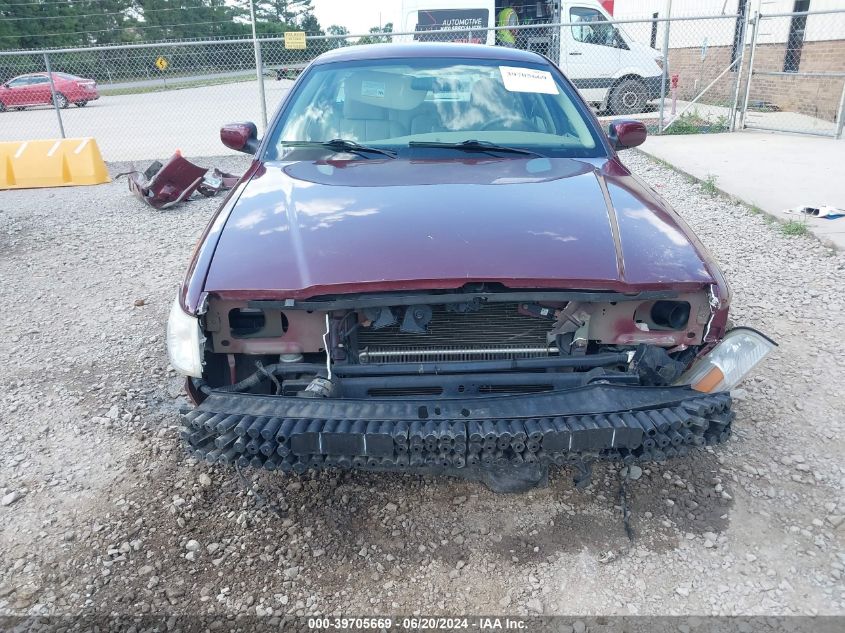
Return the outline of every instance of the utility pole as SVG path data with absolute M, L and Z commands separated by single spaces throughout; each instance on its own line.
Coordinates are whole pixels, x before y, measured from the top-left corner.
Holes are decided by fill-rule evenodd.
M 267 120 L 266 103 L 263 78 L 263 64 L 260 44 L 257 38 L 254 0 L 249 0 L 253 43 L 258 84 L 258 89 L 261 115 L 263 124 L 263 131 L 266 131 L 267 125 Z
M 659 110 L 658 133 L 662 133 L 664 126 L 664 113 L 666 89 L 668 78 L 669 35 L 671 12 L 672 0 L 666 0 L 665 9 L 665 28 L 663 46 L 662 52 L 663 56 L 663 70 L 661 78 L 661 84 Z

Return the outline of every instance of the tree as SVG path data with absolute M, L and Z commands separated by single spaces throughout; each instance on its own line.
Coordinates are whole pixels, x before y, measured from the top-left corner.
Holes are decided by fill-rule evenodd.
M 298 27 L 309 35 L 324 35 L 324 31 L 322 30 L 319 22 L 312 10 L 309 9 L 298 18 Z
M 343 47 L 349 45 L 349 41 L 344 36 L 350 35 L 348 29 L 342 26 L 336 25 L 331 25 L 326 30 L 326 34 L 333 37 L 325 41 L 325 46 L 327 50 Z
M 248 26 L 234 22 L 234 18 L 243 15 L 243 7 L 228 5 L 225 0 L 193 0 L 190 5 L 182 0 L 134 0 L 134 9 L 144 22 L 137 28 L 141 32 L 140 40 L 208 38 L 241 34 L 248 32 Z
M 107 43 L 125 41 L 126 27 L 134 25 L 136 20 L 130 11 L 134 0 L 75 0 L 71 2 L 22 2 L 18 0 L 0 0 L 0 48 L 38 48 L 48 46 L 71 46 L 95 43 Z
M 312 0 L 254 0 L 256 16 L 256 21 L 277 22 L 287 25 L 292 25 L 297 24 L 304 14 L 309 12 L 313 12 Z
M 345 27 L 337 25 L 330 25 L 326 30 L 327 35 L 335 36 L 339 37 L 349 35 L 349 30 Z
M 393 32 L 393 26 L 392 22 L 388 22 L 384 26 L 380 27 L 376 26 L 369 29 L 370 35 L 364 36 L 359 39 L 358 43 L 361 44 L 386 43 L 392 41 L 392 37 L 381 35 L 384 34 L 388 34 Z
M 0 0 L 0 49 L 33 48 L 94 45 L 182 38 L 208 38 L 248 34 L 249 24 L 235 19 L 244 16 L 243 6 L 233 5 L 230 0 L 64 0 L 39 1 L 35 0 Z M 289 0 L 294 5 L 310 5 L 310 0 Z

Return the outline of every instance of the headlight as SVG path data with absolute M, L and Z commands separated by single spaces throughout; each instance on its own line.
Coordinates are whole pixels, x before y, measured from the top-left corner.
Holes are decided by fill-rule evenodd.
M 697 361 L 679 380 L 677 384 L 687 384 L 696 390 L 709 393 L 720 391 L 730 390 L 740 383 L 777 345 L 769 338 L 751 328 L 741 327 L 732 330 L 705 356 Z
M 200 327 L 198 319 L 184 312 L 181 307 L 177 296 L 172 306 L 168 319 L 166 340 L 169 359 L 171 366 L 178 372 L 185 375 L 200 378 L 202 374 L 203 345 L 205 340 Z

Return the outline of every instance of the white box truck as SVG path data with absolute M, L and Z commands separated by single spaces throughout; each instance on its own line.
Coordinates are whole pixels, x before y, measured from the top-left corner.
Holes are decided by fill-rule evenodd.
M 541 53 L 554 61 L 573 82 L 586 100 L 602 111 L 614 114 L 627 114 L 643 112 L 648 102 L 659 97 L 664 60 L 660 51 L 634 40 L 621 27 L 608 23 L 612 18 L 601 3 L 596 0 L 561 0 L 557 1 L 503 0 L 403 0 L 401 12 L 401 30 L 405 32 L 433 32 L 414 35 L 413 39 L 483 43 L 521 48 Z M 532 28 L 492 31 L 493 26 L 532 25 Z M 568 26 L 551 26 L 562 23 Z

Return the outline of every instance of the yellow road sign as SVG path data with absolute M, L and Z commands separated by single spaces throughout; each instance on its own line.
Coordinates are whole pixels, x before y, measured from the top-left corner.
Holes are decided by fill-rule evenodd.
M 155 62 L 155 66 L 161 71 L 166 70 L 169 64 L 166 58 L 160 55 Z
M 284 47 L 287 49 L 306 49 L 306 36 L 305 32 L 299 32 L 289 31 L 284 33 Z

